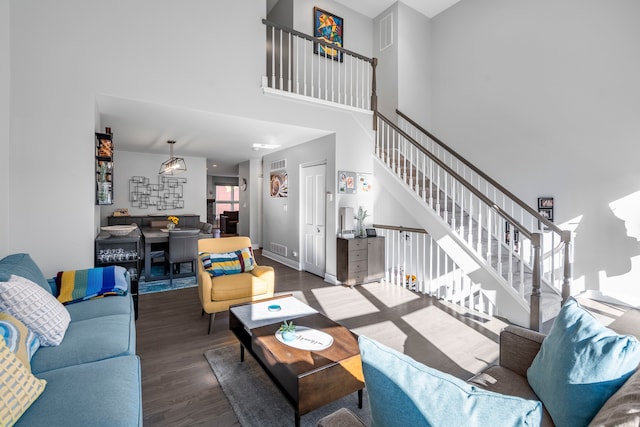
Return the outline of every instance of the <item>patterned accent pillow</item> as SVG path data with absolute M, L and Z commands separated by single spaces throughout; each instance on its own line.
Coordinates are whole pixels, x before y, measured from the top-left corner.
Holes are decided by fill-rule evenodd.
M 0 312 L 0 334 L 9 348 L 21 361 L 30 371 L 30 362 L 33 355 L 40 346 L 40 341 L 37 335 L 30 330 L 20 321 L 7 313 Z
M 20 276 L 11 275 L 8 282 L 0 282 L 0 310 L 5 311 L 19 320 L 40 337 L 41 346 L 58 346 L 62 341 L 70 321 L 70 315 L 66 308 L 52 295 L 33 282 Z
M 7 346 L 4 342 L 4 340 L 0 340 L 0 425 L 5 426 L 13 426 L 23 414 L 39 396 L 43 392 L 46 385 L 46 381 L 35 377 L 31 373 L 13 352 Z
M 251 248 L 242 248 L 242 249 L 230 252 L 222 253 L 216 253 L 200 252 L 199 256 L 202 262 L 204 268 L 212 277 L 249 272 L 255 268 L 255 262 Z

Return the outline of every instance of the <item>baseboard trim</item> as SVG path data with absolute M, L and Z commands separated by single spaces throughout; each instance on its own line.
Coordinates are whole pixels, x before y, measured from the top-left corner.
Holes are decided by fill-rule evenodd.
M 297 262 L 281 256 L 272 252 L 262 249 L 262 255 L 269 259 L 273 260 L 294 269 L 298 271 L 302 271 L 301 265 Z
M 343 284 L 339 281 L 338 281 L 336 276 L 334 275 L 329 274 L 325 273 L 324 277 L 324 281 L 334 285 L 340 285 Z
M 633 305 L 633 302 L 624 301 L 620 299 L 613 296 L 604 294 L 602 291 L 594 290 L 587 290 L 577 296 L 584 297 L 602 302 L 630 308 L 635 308 L 640 307 Z

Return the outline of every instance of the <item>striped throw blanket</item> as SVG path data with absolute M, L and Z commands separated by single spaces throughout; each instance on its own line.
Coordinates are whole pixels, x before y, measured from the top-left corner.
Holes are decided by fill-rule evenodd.
M 126 269 L 120 266 L 109 266 L 82 270 L 78 270 L 59 272 L 56 277 L 56 282 L 59 292 L 58 300 L 64 304 L 69 304 L 93 298 L 114 295 L 125 295 L 128 290 L 128 284 L 125 277 Z

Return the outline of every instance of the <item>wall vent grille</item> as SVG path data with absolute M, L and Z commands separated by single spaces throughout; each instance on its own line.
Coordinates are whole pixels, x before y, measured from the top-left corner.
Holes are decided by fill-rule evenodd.
M 286 246 L 276 243 L 271 242 L 270 245 L 270 249 L 273 253 L 286 257 L 287 255 L 288 248 Z
M 270 170 L 273 171 L 279 170 L 286 169 L 286 159 L 282 159 L 280 160 L 279 160 L 271 162 L 271 166 Z
M 380 21 L 380 32 L 379 30 L 380 38 L 380 52 L 387 48 L 393 45 L 393 14 L 391 13 L 384 17 Z

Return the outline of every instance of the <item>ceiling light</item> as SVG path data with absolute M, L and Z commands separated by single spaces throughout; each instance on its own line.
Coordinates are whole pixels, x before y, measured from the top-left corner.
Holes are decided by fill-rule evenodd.
M 254 150 L 261 149 L 272 149 L 280 147 L 280 145 L 270 144 L 262 144 L 256 143 L 252 145 L 252 146 Z
M 160 167 L 159 174 L 166 175 L 176 175 L 182 173 L 186 171 L 186 165 L 184 159 L 178 157 L 174 157 L 173 152 L 173 145 L 177 142 L 173 140 L 168 140 L 167 142 L 170 146 L 170 158 L 166 161 L 162 163 Z

